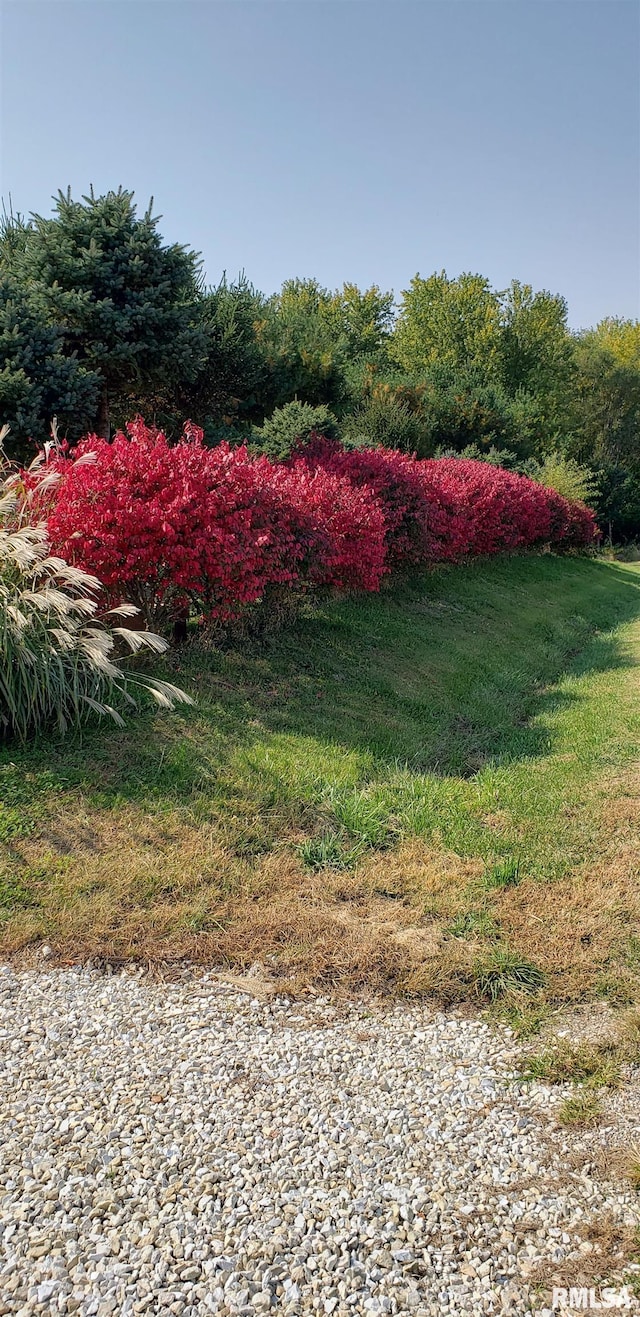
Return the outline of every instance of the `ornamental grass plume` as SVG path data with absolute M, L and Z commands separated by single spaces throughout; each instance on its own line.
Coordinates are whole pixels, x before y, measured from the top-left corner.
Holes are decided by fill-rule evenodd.
M 146 692 L 162 707 L 172 709 L 175 703 L 192 703 L 191 698 L 172 683 L 122 669 L 120 656 L 145 650 L 158 654 L 167 650 L 167 642 L 157 635 L 119 624 L 139 611 L 126 603 L 99 616 L 100 580 L 52 553 L 45 524 L 33 521 L 33 494 L 52 478 L 40 456 L 29 469 L 29 482 L 12 470 L 3 453 L 2 442 L 8 431 L 7 425 L 0 432 L 0 737 L 24 739 L 39 730 L 55 726 L 62 733 L 85 722 L 91 715 L 109 715 L 119 726 L 124 724 L 118 705 L 135 706 L 134 689 Z

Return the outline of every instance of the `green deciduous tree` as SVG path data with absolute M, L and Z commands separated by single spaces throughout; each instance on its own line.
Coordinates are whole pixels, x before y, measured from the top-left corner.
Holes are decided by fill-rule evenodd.
M 582 335 L 576 343 L 575 356 L 577 373 L 573 400 L 574 418 L 573 455 L 583 462 L 592 458 L 628 464 L 640 470 L 640 368 L 617 357 L 605 335 L 596 330 Z
M 267 413 L 295 397 L 311 404 L 334 404 L 341 396 L 345 355 L 342 343 L 329 316 L 331 294 L 314 279 L 293 279 L 285 282 L 280 292 L 269 298 L 257 328 L 258 341 L 262 350 L 267 370 L 268 382 L 264 398 L 264 406 Z
M 499 369 L 500 349 L 500 299 L 483 276 L 466 273 L 455 279 L 449 279 L 443 270 L 425 279 L 418 275 L 412 279 L 409 289 L 403 292 L 392 344 L 392 355 L 407 372 L 417 375 L 436 362 L 458 371 L 474 366 L 483 370 L 487 377 L 495 377 Z
M 599 486 L 598 515 L 605 529 L 612 537 L 638 537 L 640 533 L 640 322 L 608 319 L 577 337 L 575 348 L 576 376 L 572 395 L 573 425 L 567 448 L 570 455 L 593 468 Z
M 388 345 L 393 324 L 393 293 L 382 292 L 376 284 L 362 292 L 355 283 L 345 283 L 342 288 L 331 295 L 328 303 L 321 312 L 332 327 L 336 341 L 341 341 L 347 358 L 351 362 L 358 360 L 376 360 Z
M 362 292 L 353 284 L 345 284 L 342 289 L 332 293 L 323 287 L 314 279 L 294 279 L 285 282 L 280 292 L 266 302 L 263 315 L 258 325 L 258 340 L 263 351 L 268 377 L 265 395 L 265 413 L 294 397 L 306 402 L 339 407 L 347 400 L 346 374 L 351 363 L 364 357 L 375 357 L 383 348 L 388 339 L 392 316 L 393 296 L 374 287 Z
M 535 402 L 537 417 L 537 444 L 552 451 L 570 428 L 570 403 L 575 371 L 574 344 L 567 325 L 567 305 L 563 297 L 544 291 L 534 293 L 531 286 L 514 281 L 501 299 L 500 370 L 504 390 L 514 398 L 525 394 Z
M 520 388 L 537 395 L 553 395 L 570 384 L 573 366 L 573 347 L 567 324 L 567 304 L 563 297 L 544 291 L 534 293 L 532 287 L 514 280 L 501 299 L 500 372 L 505 388 L 514 395 Z
M 450 280 L 444 271 L 424 279 L 416 275 L 403 298 L 390 352 L 416 384 L 421 379 L 425 384 L 424 405 L 432 419 L 432 430 L 436 444 L 461 448 L 470 443 L 509 445 L 522 455 L 556 446 L 568 427 L 568 405 L 573 375 L 573 343 L 567 327 L 567 309 L 563 298 L 544 292 L 534 293 L 531 287 L 514 281 L 506 292 L 495 292 L 483 276 L 468 274 Z
M 533 478 L 546 487 L 553 489 L 567 499 L 585 502 L 590 506 L 597 506 L 598 498 L 598 484 L 592 471 L 558 452 L 554 452 L 545 456 L 542 462 L 537 464 L 537 468 L 531 471 Z

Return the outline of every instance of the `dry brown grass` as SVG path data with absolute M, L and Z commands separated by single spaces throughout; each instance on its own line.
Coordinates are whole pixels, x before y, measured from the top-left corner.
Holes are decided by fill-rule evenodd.
M 566 878 L 543 884 L 528 882 L 504 891 L 499 900 L 499 919 L 511 946 L 531 958 L 546 971 L 549 981 L 551 999 L 559 1001 L 577 1001 L 588 995 L 597 979 L 616 964 L 622 983 L 625 979 L 624 950 L 632 930 L 640 930 L 640 885 L 637 879 L 637 855 L 628 854 L 572 874 Z
M 635 765 L 627 773 L 598 786 L 592 806 L 598 817 L 598 861 L 584 864 L 562 878 L 541 884 L 529 881 L 505 890 L 499 898 L 499 920 L 510 945 L 540 965 L 548 975 L 550 1000 L 561 1002 L 579 1001 L 592 994 L 594 985 L 609 986 L 609 996 L 621 1003 L 637 999 L 640 965 L 633 965 L 627 955 L 630 939 L 640 937 L 640 774 Z
M 451 912 L 464 907 L 466 886 L 479 866 L 429 852 L 422 843 L 412 842 L 387 855 L 372 854 L 353 872 L 306 872 L 298 858 L 283 847 L 250 864 L 224 848 L 216 834 L 170 819 L 160 826 L 130 807 L 114 816 L 100 813 L 58 820 L 39 837 L 20 841 L 12 847 L 12 867 L 18 872 L 28 865 L 32 874 L 41 872 L 39 904 L 16 912 L 5 925 L 1 947 L 6 954 L 24 953 L 33 943 L 47 939 L 59 960 L 91 959 L 105 961 L 178 962 L 185 959 L 243 971 L 257 961 L 291 988 L 312 984 L 354 989 L 424 991 L 428 982 L 442 998 L 453 999 L 464 994 L 453 970 L 459 967 L 467 980 L 470 960 L 467 947 L 456 940 L 445 948 L 444 925 Z M 449 962 L 449 975 L 442 973 L 443 963 Z
M 148 816 L 138 805 L 122 805 L 117 812 L 91 807 L 80 798 L 56 812 L 33 837 L 12 839 L 4 871 L 18 882 L 27 870 L 33 903 L 13 912 L 3 925 L 0 948 L 4 954 L 24 955 L 33 944 L 46 940 L 60 961 L 83 959 L 174 964 L 183 960 L 217 966 L 242 974 L 258 960 L 272 978 L 293 992 L 306 986 L 432 996 L 446 1003 L 474 997 L 474 966 L 488 938 L 450 936 L 451 920 L 479 906 L 493 920 L 501 946 L 542 968 L 547 978 L 546 998 L 553 1003 L 585 1000 L 608 979 L 622 1000 L 637 998 L 640 965 L 630 964 L 624 948 L 640 929 L 640 859 L 635 841 L 640 821 L 640 776 L 634 771 L 601 800 L 601 859 L 558 880 L 541 883 L 529 880 L 501 889 L 482 889 L 483 864 L 438 851 L 419 840 L 405 841 L 392 850 L 364 853 L 355 870 L 307 872 L 294 850 L 302 835 L 293 823 L 268 854 L 245 856 L 219 823 L 201 824 L 179 812 Z
M 627 1152 L 624 1159 L 623 1172 L 631 1186 L 640 1193 L 640 1143 L 635 1143 Z
M 637 1229 L 623 1225 L 607 1215 L 593 1222 L 581 1229 L 582 1241 L 591 1245 L 591 1250 L 577 1259 L 568 1259 L 561 1263 L 544 1263 L 537 1267 L 530 1277 L 530 1282 L 537 1287 L 549 1298 L 554 1287 L 576 1287 L 621 1284 L 629 1265 L 638 1263 L 640 1255 L 640 1243 Z

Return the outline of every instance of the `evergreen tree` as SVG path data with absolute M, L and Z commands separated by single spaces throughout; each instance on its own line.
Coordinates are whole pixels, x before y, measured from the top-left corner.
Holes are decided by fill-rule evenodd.
M 69 193 L 58 193 L 52 218 L 33 216 L 26 233 L 22 250 L 11 252 L 13 271 L 28 287 L 42 312 L 61 335 L 64 351 L 88 371 L 97 373 L 102 383 L 94 422 L 99 433 L 109 435 L 110 406 L 126 407 L 128 399 L 161 385 L 163 390 L 196 377 L 206 354 L 206 336 L 195 311 L 199 293 L 199 267 L 196 255 L 178 244 L 163 246 L 151 208 L 138 219 L 132 193 L 121 188 L 96 198 L 93 194 L 75 202 Z
M 6 446 L 11 457 L 22 459 L 29 456 L 31 443 L 39 445 L 47 439 L 53 416 L 58 418 L 60 434 L 77 439 L 89 426 L 95 413 L 100 391 L 100 377 L 80 365 L 75 356 L 64 356 L 61 333 L 45 317 L 23 284 L 0 270 L 0 421 L 11 426 Z
M 216 287 L 210 289 L 203 295 L 198 308 L 199 323 L 205 337 L 205 356 L 195 381 L 178 390 L 177 399 L 182 411 L 203 424 L 210 422 L 242 423 L 250 415 L 261 412 L 261 400 L 266 378 L 266 363 L 257 339 L 256 328 L 263 312 L 265 299 L 241 273 L 236 282 L 229 283 L 225 275 Z

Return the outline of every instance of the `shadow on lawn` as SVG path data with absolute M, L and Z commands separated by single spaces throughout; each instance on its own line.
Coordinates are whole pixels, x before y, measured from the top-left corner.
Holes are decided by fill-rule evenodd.
M 482 563 L 412 579 L 383 595 L 334 602 L 268 643 L 222 652 L 189 647 L 175 656 L 171 674 L 197 696 L 197 709 L 168 718 L 139 715 L 123 733 L 103 726 L 61 746 L 49 740 L 9 756 L 17 767 L 37 775 L 43 769 L 61 790 L 77 785 L 107 809 L 122 801 L 187 805 L 197 797 L 211 795 L 219 810 L 241 808 L 250 796 L 260 808 L 278 799 L 278 772 L 257 749 L 284 740 L 290 748 L 288 794 L 295 789 L 296 763 L 302 776 L 315 750 L 355 757 L 355 780 L 371 780 L 398 766 L 443 777 L 472 777 L 484 767 L 547 755 L 553 752 L 554 734 L 546 719 L 581 696 L 557 685 L 569 670 L 577 677 L 635 666 L 619 638 L 605 630 L 640 616 L 640 576 L 613 564 L 548 557 Z M 237 772 L 238 757 L 244 754 L 245 778 Z

